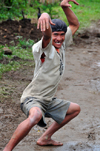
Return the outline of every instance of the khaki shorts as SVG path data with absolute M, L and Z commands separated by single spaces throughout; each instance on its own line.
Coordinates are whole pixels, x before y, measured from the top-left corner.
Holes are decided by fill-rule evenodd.
M 38 99 L 33 97 L 31 97 L 27 98 L 24 102 L 25 103 L 21 103 L 21 109 L 28 118 L 29 114 L 29 110 L 34 107 L 39 107 L 41 109 L 43 117 L 42 118 L 38 124 L 39 126 L 44 127 L 46 126 L 45 117 L 50 117 L 55 121 L 60 124 L 64 119 L 66 115 L 68 109 L 70 105 L 70 102 L 68 101 L 55 98 L 54 97 L 51 101 L 41 100 Z

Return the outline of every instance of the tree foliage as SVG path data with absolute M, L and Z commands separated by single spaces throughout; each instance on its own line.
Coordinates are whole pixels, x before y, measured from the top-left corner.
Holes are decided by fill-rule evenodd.
M 0 5 L 0 19 L 4 19 L 13 18 L 15 16 L 20 17 L 21 16 L 21 12 L 20 14 L 21 10 L 26 9 L 26 8 L 28 1 L 26 0 L 21 1 L 23 0 L 1 0 Z
M 29 13 L 29 7 L 32 7 L 33 9 L 37 9 L 39 6 L 41 10 L 41 12 L 46 12 L 50 14 L 51 15 L 51 19 L 54 15 L 58 15 L 57 14 L 56 10 L 52 11 L 53 8 L 59 4 L 60 3 L 54 2 L 56 3 L 48 3 L 48 0 L 45 0 L 45 3 L 40 3 L 40 1 L 38 0 L 22 0 L 24 1 L 20 0 L 0 0 L 0 20 L 11 19 L 18 17 L 21 17 L 22 16 L 22 12 L 23 10 L 26 15 L 27 13 L 27 9 Z

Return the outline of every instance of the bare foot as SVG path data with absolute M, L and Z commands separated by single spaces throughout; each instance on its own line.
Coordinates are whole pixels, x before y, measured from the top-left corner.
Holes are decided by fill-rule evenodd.
M 43 146 L 62 146 L 63 144 L 59 142 L 55 141 L 51 139 L 43 139 L 45 140 L 39 139 L 37 142 L 38 145 Z

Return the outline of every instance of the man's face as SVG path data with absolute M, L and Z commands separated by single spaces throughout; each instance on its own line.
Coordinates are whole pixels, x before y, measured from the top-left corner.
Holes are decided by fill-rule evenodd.
M 61 46 L 65 38 L 65 32 L 63 31 L 54 31 L 56 32 L 52 32 L 52 44 L 55 48 L 59 49 Z

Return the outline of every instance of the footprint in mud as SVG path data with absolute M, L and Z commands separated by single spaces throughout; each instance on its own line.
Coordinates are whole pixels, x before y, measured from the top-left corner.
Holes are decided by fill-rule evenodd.
M 95 133 L 94 132 L 90 132 L 88 135 L 88 139 L 91 140 L 95 140 L 96 138 L 95 137 Z

